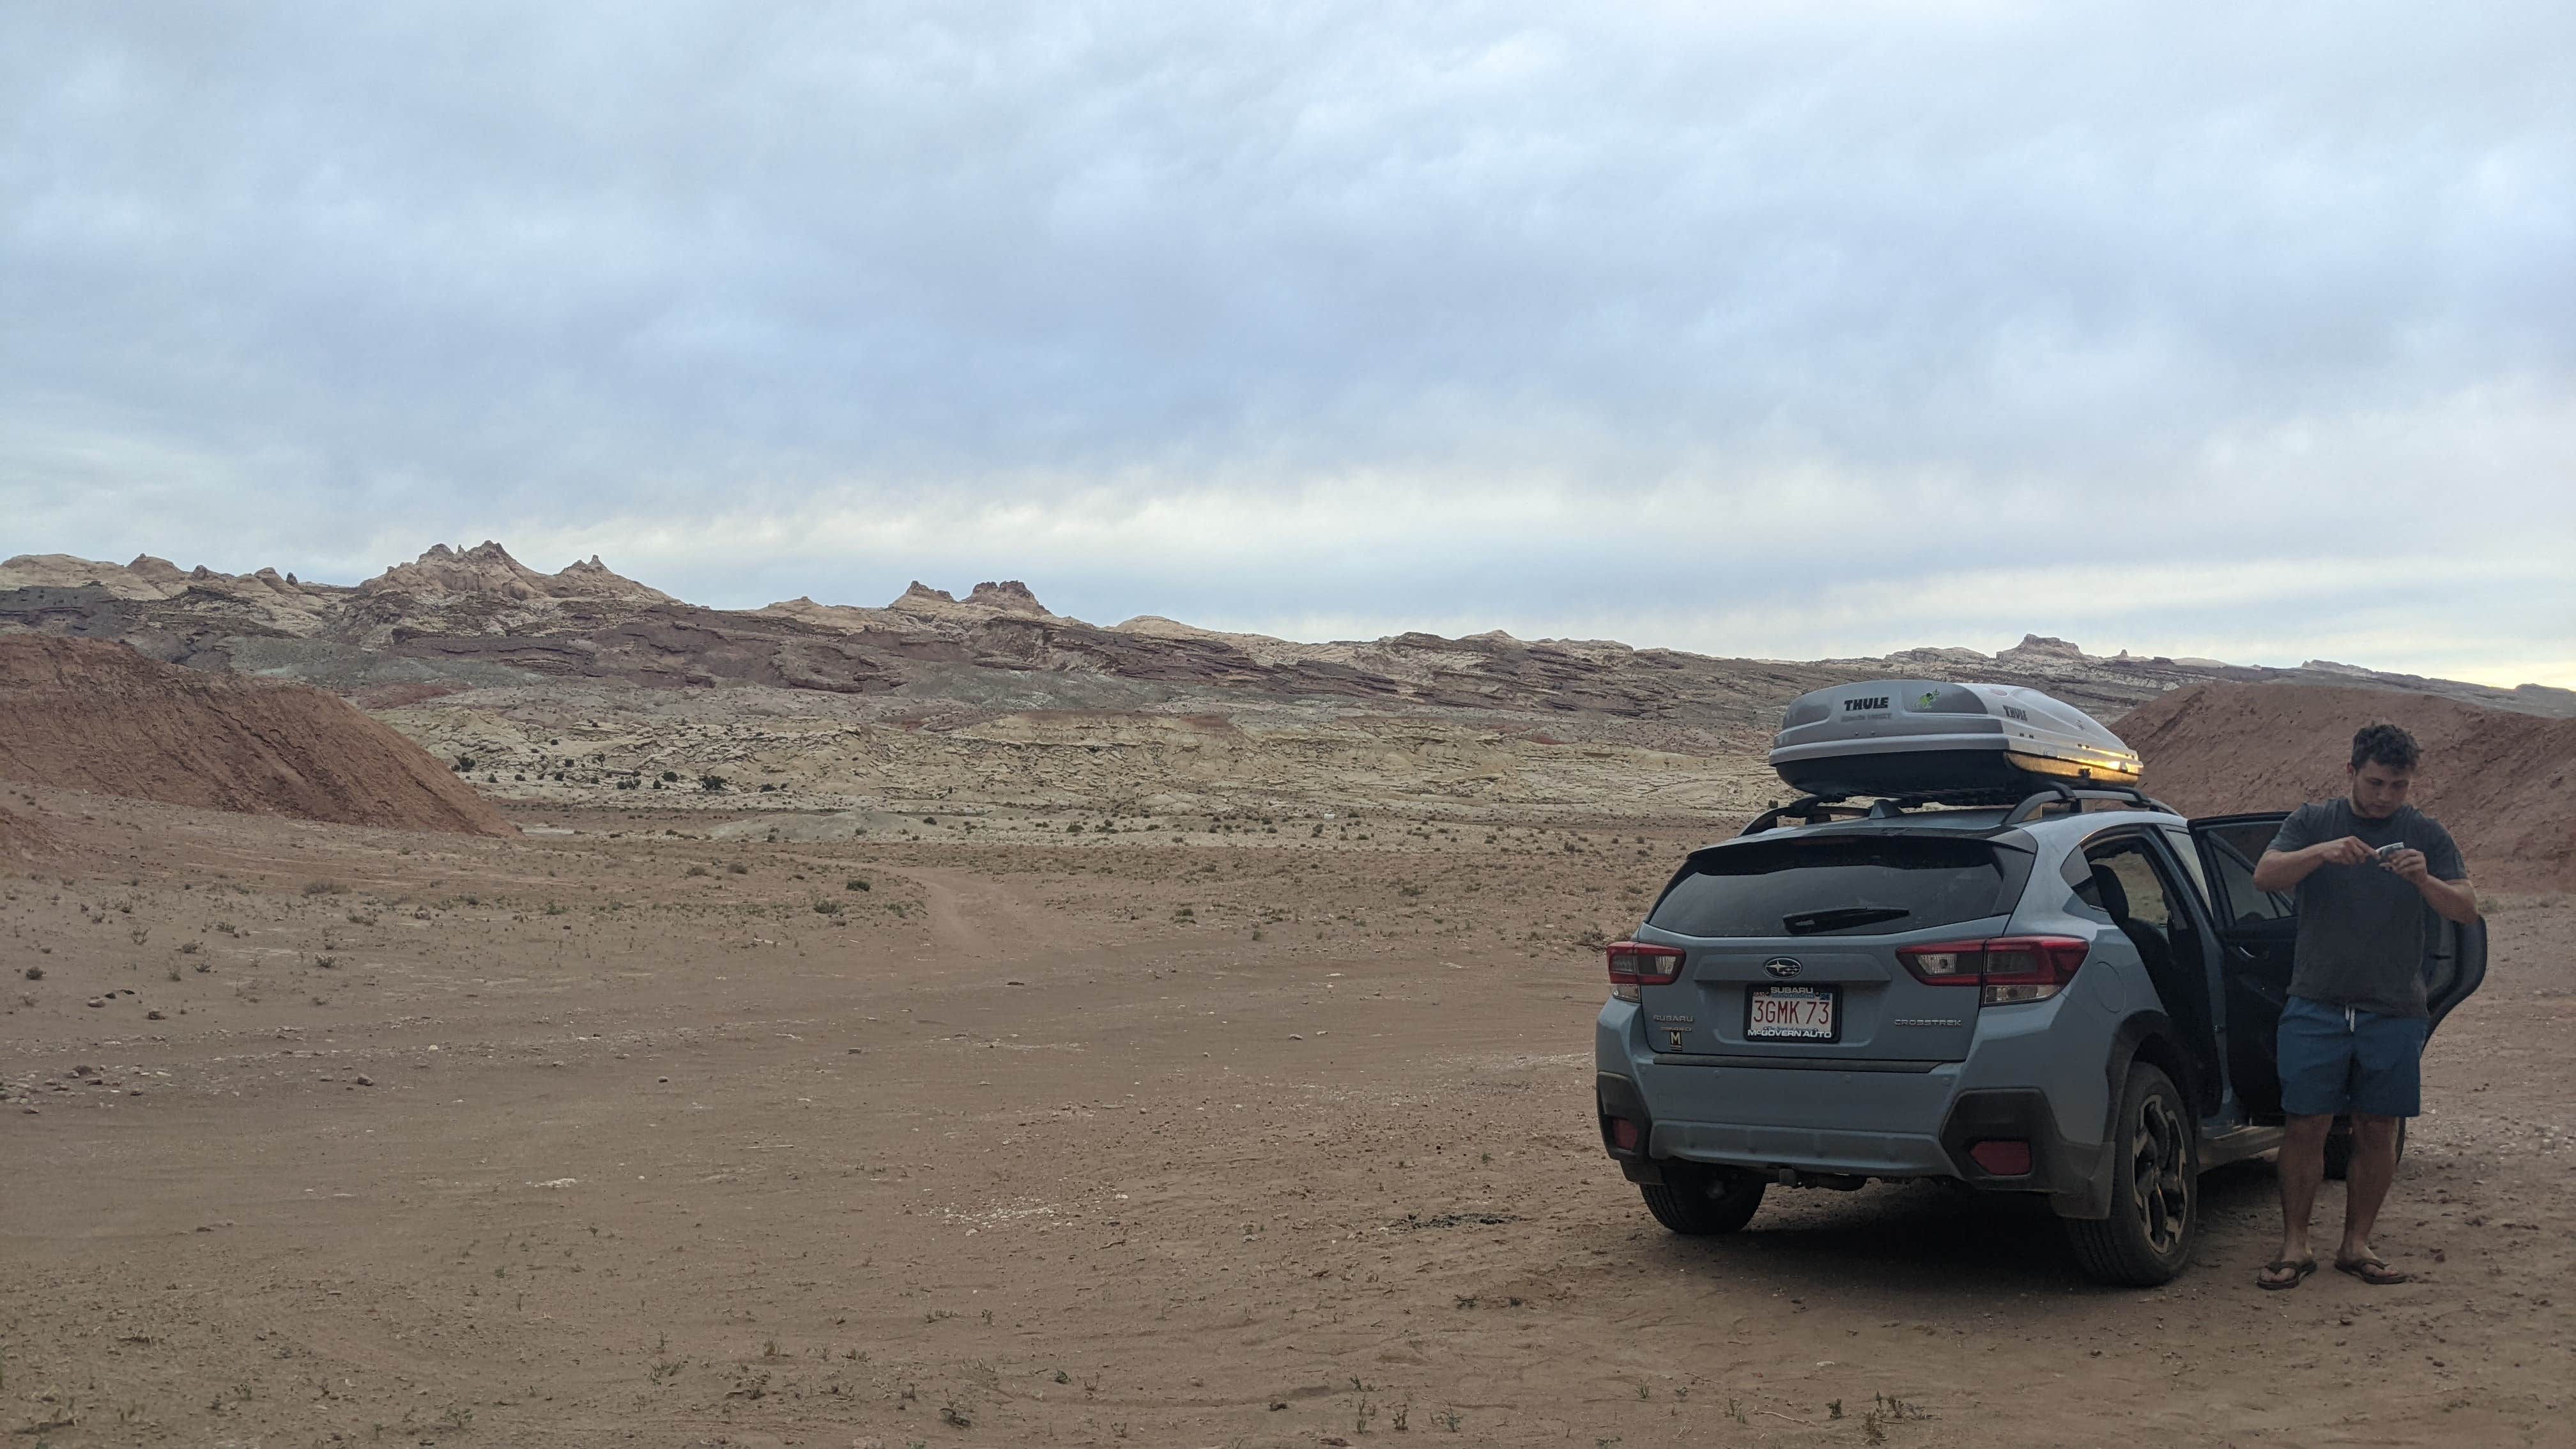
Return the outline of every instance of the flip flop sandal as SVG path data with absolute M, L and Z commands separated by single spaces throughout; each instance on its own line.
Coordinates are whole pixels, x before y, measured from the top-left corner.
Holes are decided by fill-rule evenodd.
M 2258 1287 L 2268 1291 L 2280 1291 L 2295 1288 L 2317 1269 L 2318 1264 L 2314 1258 L 2299 1260 L 2276 1260 L 2266 1265 L 2257 1279 Z M 2289 1271 L 2293 1275 L 2285 1279 L 2275 1279 L 2266 1275 Z
M 2405 1283 L 2411 1280 L 2411 1273 L 2391 1269 L 2384 1261 L 2373 1258 L 2339 1259 L 2334 1264 L 2335 1270 L 2372 1286 L 2385 1286 Z

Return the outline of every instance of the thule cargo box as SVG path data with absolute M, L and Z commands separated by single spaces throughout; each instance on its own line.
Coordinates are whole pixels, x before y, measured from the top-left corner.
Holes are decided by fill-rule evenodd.
M 2138 754 L 2087 714 L 2035 690 L 2015 686 L 1884 679 L 1811 691 L 1792 701 L 1768 760 L 1789 785 L 1825 799 L 1953 795 L 1987 792 L 2014 796 L 2054 784 L 2134 785 L 2142 772 Z

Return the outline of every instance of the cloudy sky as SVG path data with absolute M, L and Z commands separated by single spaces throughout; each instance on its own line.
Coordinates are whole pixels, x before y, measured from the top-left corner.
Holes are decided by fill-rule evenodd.
M 904 4 L 194 5 L 15 2 L 0 8 L 0 554 L 55 551 L 356 580 L 435 542 L 495 538 L 547 569 L 587 554 L 698 602 L 884 602 L 907 582 L 1024 578 L 1056 609 L 1105 622 L 1141 612 L 1309 638 L 1493 628 L 1789 658 L 2060 634 L 2089 646 L 2285 664 L 2316 656 L 2493 681 L 2576 684 L 2576 16 L 2568 5 L 1633 4 Z

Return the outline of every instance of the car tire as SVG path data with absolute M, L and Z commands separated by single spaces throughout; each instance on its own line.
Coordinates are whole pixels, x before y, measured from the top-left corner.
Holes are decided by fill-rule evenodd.
M 2326 1178 L 2339 1181 L 2347 1180 L 2356 1140 L 2348 1122 L 2338 1122 L 2323 1144 L 2323 1170 Z M 2396 1143 L 2397 1162 L 2402 1165 L 2406 1144 L 2407 1119 L 2400 1118 Z
M 2105 1220 L 2068 1219 L 2065 1226 L 2079 1264 L 2088 1276 L 2105 1284 L 2142 1287 L 2170 1282 L 2187 1263 L 2198 1229 L 2197 1137 L 2189 1109 L 2168 1075 L 2150 1064 L 2131 1068 L 2114 1122 L 2111 1211 Z
M 1670 1160 L 1662 1165 L 1663 1183 L 1639 1186 L 1644 1202 L 1657 1221 L 1674 1233 L 1693 1236 L 1727 1234 L 1742 1230 L 1758 1209 L 1767 1183 L 1749 1172 Z

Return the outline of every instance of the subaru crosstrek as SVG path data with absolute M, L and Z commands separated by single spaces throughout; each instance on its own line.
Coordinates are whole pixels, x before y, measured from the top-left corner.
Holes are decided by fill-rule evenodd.
M 1857 1189 L 1869 1180 L 1945 1179 L 1974 1189 L 2040 1195 L 2065 1223 L 2081 1268 L 2103 1282 L 2145 1286 L 2170 1280 L 2188 1261 L 2198 1223 L 2198 1174 L 2276 1147 L 2282 1132 L 2274 1044 L 2296 926 L 2289 897 L 2255 889 L 2250 871 L 2282 818 L 2275 813 L 2188 821 L 2134 791 L 2051 789 L 2007 808 L 1856 809 L 1803 800 L 1804 823 L 1772 811 L 1738 838 L 1691 853 L 1630 939 L 1607 948 L 1611 995 L 1596 1023 L 1600 1139 L 1663 1225 L 1682 1234 L 1730 1233 L 1748 1225 L 1769 1185 Z M 2432 920 L 2425 969 L 2434 1024 L 2478 986 L 2485 969 L 2483 928 Z M 2329 1172 L 2349 1158 L 2348 1134 L 2329 1141 Z

